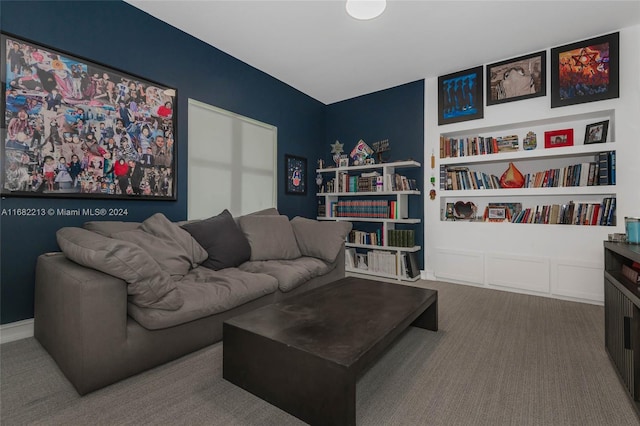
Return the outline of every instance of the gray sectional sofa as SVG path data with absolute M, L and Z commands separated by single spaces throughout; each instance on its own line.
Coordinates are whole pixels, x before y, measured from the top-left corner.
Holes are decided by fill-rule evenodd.
M 78 392 L 82 395 L 222 340 L 222 322 L 234 316 L 332 282 L 344 276 L 344 240 L 352 225 L 344 222 L 320 222 L 299 217 L 290 220 L 273 209 L 235 218 L 226 211 L 207 220 L 177 223 L 169 221 L 163 214 L 156 214 L 141 223 L 129 222 L 86 222 L 82 228 L 62 228 L 56 233 L 61 252 L 43 254 L 37 260 L 35 298 L 35 337 L 49 353 Z

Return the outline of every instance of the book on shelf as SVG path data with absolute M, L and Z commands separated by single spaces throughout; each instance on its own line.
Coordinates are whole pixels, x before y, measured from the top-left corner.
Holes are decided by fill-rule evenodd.
M 406 178 L 408 177 L 395 173 L 397 174 L 389 174 L 385 175 L 385 191 L 409 191 L 418 190 L 417 183 L 417 179 Z
M 387 242 L 388 246 L 395 247 L 415 247 L 415 231 L 407 229 L 408 230 L 397 230 L 393 229 L 387 231 Z
M 406 265 L 407 275 L 410 278 L 415 278 L 420 274 L 420 270 L 418 264 L 416 253 L 412 252 L 404 253 L 406 261 Z
M 518 150 L 518 145 L 517 136 L 508 136 L 496 138 L 490 136 L 484 137 L 478 136 L 462 138 L 458 138 L 446 137 L 441 135 L 440 140 L 440 158 L 450 158 L 470 156 L 491 154 L 500 152 L 500 148 L 512 150 Z
M 356 268 L 357 263 L 356 250 L 353 248 L 346 248 L 345 251 L 345 267 L 348 268 Z
M 628 279 L 634 283 L 639 284 L 640 284 L 640 269 L 634 268 L 623 263 L 621 271 L 623 275 L 624 276 Z
M 511 152 L 518 151 L 519 149 L 518 139 L 517 135 L 508 135 L 510 136 L 498 137 L 497 136 L 496 140 L 498 147 L 498 152 Z
M 355 244 L 368 245 L 373 245 L 382 246 L 384 242 L 383 243 L 382 236 L 382 231 L 378 230 L 374 232 L 368 232 L 356 230 L 351 230 L 347 237 L 347 242 Z

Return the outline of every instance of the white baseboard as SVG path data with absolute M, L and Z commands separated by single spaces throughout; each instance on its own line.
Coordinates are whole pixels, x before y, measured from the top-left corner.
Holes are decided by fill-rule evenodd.
M 0 326 L 0 344 L 2 344 L 26 338 L 33 337 L 34 333 L 34 318 L 30 319 L 24 320 L 1 325 Z

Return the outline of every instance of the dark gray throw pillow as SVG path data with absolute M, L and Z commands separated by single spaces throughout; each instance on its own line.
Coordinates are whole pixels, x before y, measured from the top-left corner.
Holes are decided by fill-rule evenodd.
M 208 258 L 200 265 L 210 269 L 217 270 L 232 267 L 236 267 L 250 259 L 251 253 L 251 249 L 248 241 L 244 234 L 236 224 L 230 212 L 226 209 L 218 215 L 205 220 L 192 222 L 182 225 L 182 228 L 189 232 L 193 237 L 208 253 Z

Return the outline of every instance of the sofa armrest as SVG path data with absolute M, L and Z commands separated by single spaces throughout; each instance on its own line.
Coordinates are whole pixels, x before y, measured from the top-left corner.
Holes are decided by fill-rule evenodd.
M 93 381 L 98 380 L 110 371 L 100 371 L 102 367 L 113 363 L 113 358 L 122 357 L 127 335 L 127 284 L 122 280 L 99 271 L 84 267 L 69 260 L 61 253 L 49 253 L 40 256 L 37 261 L 36 272 L 34 318 L 34 336 L 50 354 L 81 395 L 93 390 Z

